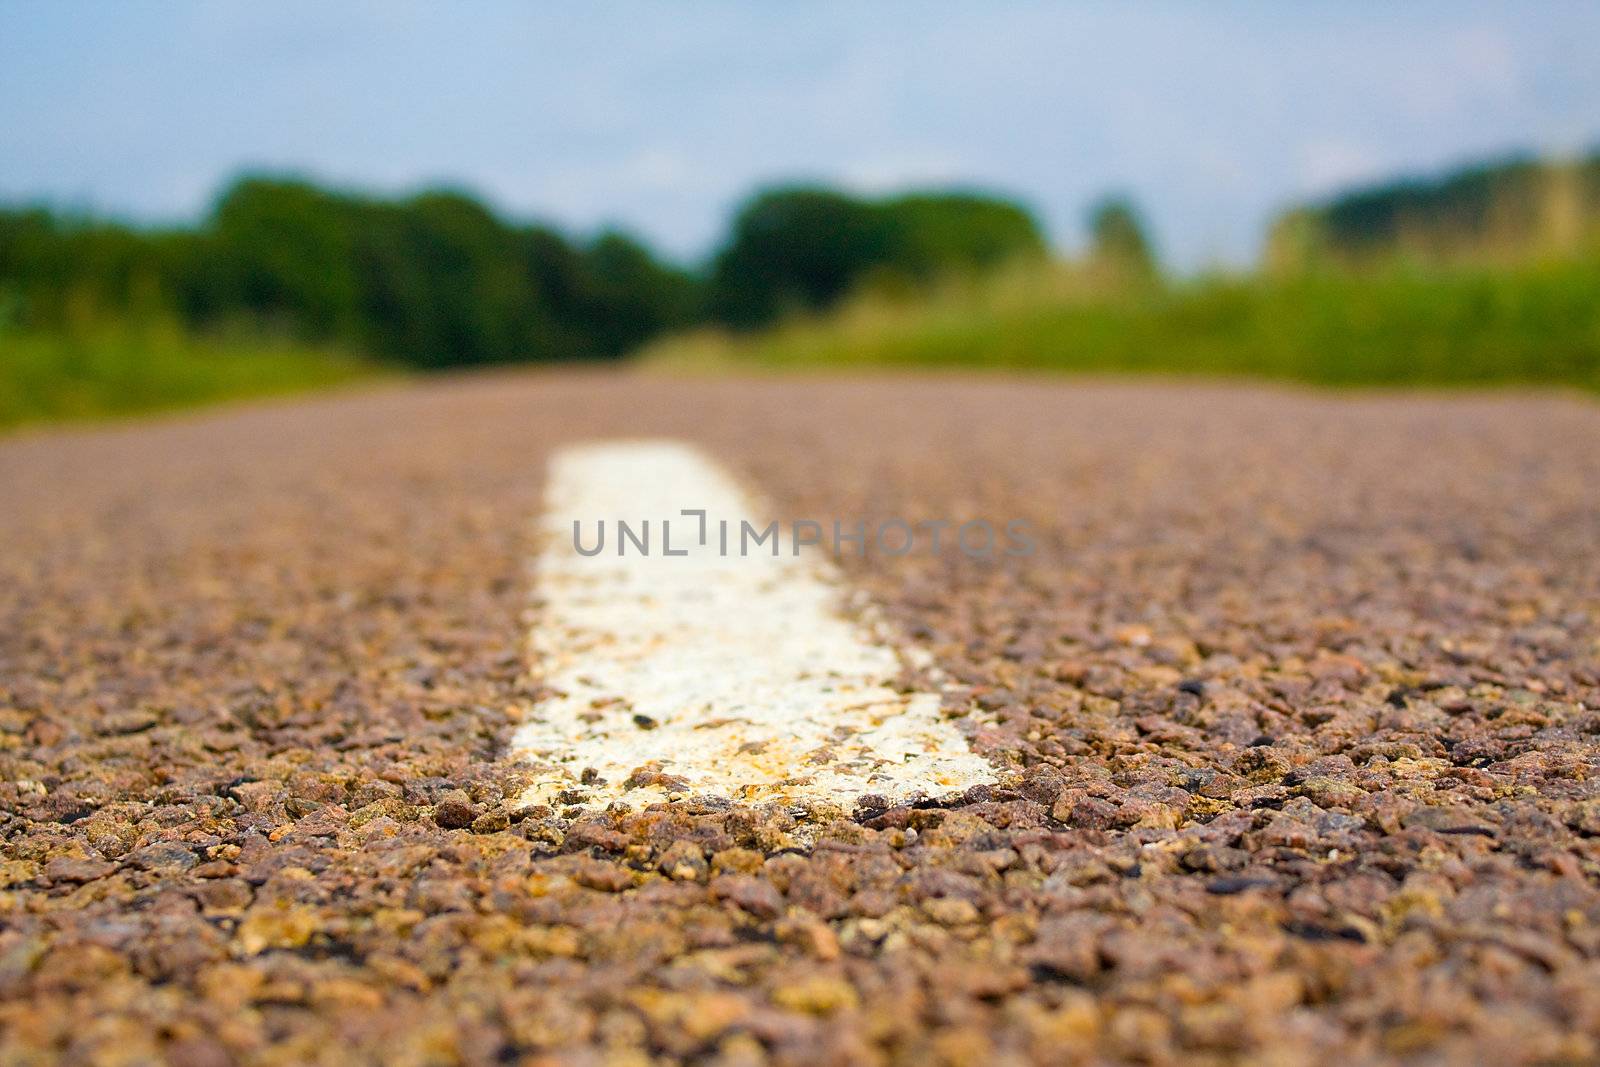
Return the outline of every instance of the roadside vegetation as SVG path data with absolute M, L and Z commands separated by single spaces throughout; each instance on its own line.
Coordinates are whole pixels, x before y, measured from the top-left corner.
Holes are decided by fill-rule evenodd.
M 645 350 L 642 359 L 657 368 L 710 370 L 734 367 L 963 367 L 1272 378 L 1330 385 L 1442 385 L 1551 384 L 1600 389 L 1600 265 L 1599 261 L 1537 264 L 1510 270 L 1466 269 L 1440 271 L 1397 265 L 1374 271 L 1212 277 L 1171 283 L 1109 283 L 1092 269 L 1055 265 L 948 283 L 931 295 L 915 297 L 867 291 L 828 315 L 796 318 L 768 331 L 744 334 L 708 329 L 664 339 Z
M 170 322 L 156 323 L 104 322 L 72 331 L 0 330 L 0 428 L 42 422 L 120 417 L 205 403 L 280 395 L 363 380 L 391 372 L 376 364 L 341 352 L 255 337 L 236 338 L 193 336 Z
M 258 177 L 242 179 L 224 191 L 207 217 L 194 228 L 147 229 L 36 208 L 0 213 L 0 295 L 18 326 L 49 331 L 69 329 L 87 313 L 99 318 L 167 316 L 191 333 L 261 334 L 297 344 L 333 346 L 419 369 L 539 360 L 619 357 L 655 332 L 690 321 L 694 283 L 687 273 L 658 262 L 642 244 L 615 232 L 576 242 L 548 227 L 509 223 L 466 194 L 440 190 L 394 200 L 329 189 L 302 180 Z
M 1112 199 L 1091 212 L 1092 245 L 1078 260 L 1019 259 L 988 273 L 948 276 L 931 288 L 911 289 L 891 278 L 870 279 L 834 310 L 793 315 L 763 332 L 702 329 L 659 340 L 642 354 L 648 364 L 666 368 L 789 367 L 971 367 L 1270 378 L 1340 386 L 1538 384 L 1600 389 L 1600 158 L 1565 165 L 1519 160 L 1422 181 L 1395 182 L 1286 212 L 1273 227 L 1264 266 L 1257 271 L 1186 278 L 1164 277 L 1133 205 Z
M 1112 198 L 1090 210 L 1091 246 L 1075 257 L 1052 256 L 1036 219 L 1020 204 L 980 190 L 935 190 L 869 199 L 814 185 L 760 190 L 740 207 L 720 248 L 697 270 L 674 265 L 619 231 L 576 237 L 544 225 L 508 220 L 465 193 L 445 189 L 388 199 L 281 176 L 246 176 L 228 187 L 194 227 L 147 228 L 36 207 L 0 209 L 0 424 L 107 415 L 315 387 L 376 374 L 512 363 L 619 360 L 639 353 L 648 364 L 679 367 L 998 367 L 1100 372 L 1260 376 L 1340 385 L 1541 383 L 1600 388 L 1600 157 L 1562 164 L 1523 159 L 1361 190 L 1285 212 L 1273 227 L 1257 271 L 1179 279 L 1165 272 L 1133 204 Z
M 391 199 L 327 188 L 296 178 L 255 176 L 232 183 L 199 225 L 187 228 L 145 228 L 36 207 L 0 210 L 0 424 L 121 413 L 316 386 L 373 373 L 520 363 L 620 360 L 654 337 L 711 321 L 746 330 L 835 305 L 870 277 L 897 277 L 919 287 L 947 274 L 982 271 L 1024 255 L 1043 257 L 1043 234 L 1024 209 L 991 195 L 945 191 L 869 200 L 815 187 L 786 187 L 758 193 L 742 208 L 723 250 L 700 272 L 668 264 L 625 233 L 605 232 L 579 239 L 542 225 L 508 221 L 463 192 L 444 190 Z

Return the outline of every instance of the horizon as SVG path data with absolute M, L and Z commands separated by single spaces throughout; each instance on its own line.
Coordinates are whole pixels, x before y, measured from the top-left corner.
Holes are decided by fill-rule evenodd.
M 146 231 L 177 230 L 202 227 L 226 192 L 245 180 L 304 183 L 334 194 L 395 203 L 434 193 L 462 195 L 479 203 L 505 224 L 520 227 L 543 227 L 585 244 L 611 233 L 641 242 L 663 262 L 694 273 L 710 267 L 727 233 L 719 233 L 713 246 L 690 258 L 659 247 L 639 230 L 605 221 L 584 230 L 547 215 L 531 215 L 508 208 L 466 183 L 423 183 L 408 187 L 386 188 L 333 180 L 306 169 L 245 169 L 224 177 L 197 212 L 181 217 L 152 219 L 51 200 L 47 197 L 0 199 L 0 209 L 42 209 L 72 221 L 105 222 Z M 1261 227 L 1260 242 L 1247 261 L 1190 265 L 1197 272 L 1231 268 L 1250 269 L 1261 265 L 1271 222 L 1292 209 L 1321 207 L 1352 195 L 1401 184 L 1430 184 L 1466 171 L 1525 162 L 1561 163 L 1600 157 L 1599 145 L 1574 153 L 1555 154 L 1513 149 L 1501 153 L 1459 160 L 1429 171 L 1402 172 L 1344 186 L 1317 197 L 1283 203 L 1270 211 Z M 764 191 L 811 186 L 835 189 L 873 199 L 930 193 L 969 193 L 1014 201 L 1039 218 L 1034 206 L 1023 197 L 1003 188 L 957 180 L 944 184 L 916 185 L 886 190 L 860 192 L 848 186 L 830 185 L 821 179 L 779 180 L 751 189 L 731 206 L 725 223 L 731 224 L 733 213 L 747 198 Z M 1082 247 L 1063 248 L 1046 229 L 1050 255 L 1059 259 L 1087 253 Z M 1143 217 L 1147 217 L 1145 204 L 1134 202 Z
M 1144 214 L 1163 260 L 1179 271 L 1256 263 L 1272 216 L 1352 188 L 1521 155 L 1572 156 L 1600 147 L 1600 76 L 1582 43 L 1600 33 L 1600 10 L 1570 3 L 1522 13 L 1483 4 L 1422 3 L 1399 12 L 1355 13 L 1324 6 L 1282 12 L 1242 3 L 1199 11 L 1171 5 L 1135 9 L 943 6 L 937 19 L 900 3 L 861 12 L 829 4 L 802 13 L 712 5 L 680 13 L 618 3 L 571 14 L 486 4 L 465 24 L 432 7 L 355 4 L 329 13 L 299 2 L 260 12 L 243 5 L 127 5 L 112 9 L 22 3 L 0 10 L 0 201 L 44 204 L 153 226 L 197 222 L 227 183 L 246 173 L 301 175 L 326 186 L 391 197 L 439 187 L 467 191 L 504 217 L 583 235 L 619 228 L 680 264 L 704 263 L 739 202 L 760 187 L 811 181 L 870 196 L 922 188 L 981 188 L 1013 197 L 1034 211 L 1058 253 L 1082 247 L 1084 212 L 1102 195 L 1128 194 Z

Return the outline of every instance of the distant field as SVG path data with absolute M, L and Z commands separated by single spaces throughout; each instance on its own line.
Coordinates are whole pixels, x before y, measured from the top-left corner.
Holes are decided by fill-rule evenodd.
M 645 350 L 646 362 L 670 367 L 988 367 L 1094 372 L 1263 377 L 1332 385 L 1442 385 L 1545 384 L 1600 388 L 1600 263 L 1563 263 L 1510 269 L 1442 272 L 1393 268 L 1374 273 L 1332 273 L 1207 279 L 1173 284 L 1116 284 L 1070 268 L 1041 268 L 947 289 L 927 299 L 864 295 L 830 315 L 797 320 L 762 334 L 736 335 L 706 331 L 666 339 Z
M 118 326 L 99 327 L 78 333 L 0 332 L 0 428 L 35 422 L 114 417 L 218 401 L 289 393 L 342 383 L 384 372 L 374 365 L 335 351 L 305 348 L 277 342 L 193 338 L 170 326 L 135 327 Z

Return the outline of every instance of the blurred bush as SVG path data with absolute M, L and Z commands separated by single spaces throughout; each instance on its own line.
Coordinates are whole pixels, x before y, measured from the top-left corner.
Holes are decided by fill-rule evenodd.
M 0 428 L 30 422 L 120 416 L 208 402 L 282 394 L 369 378 L 384 371 L 340 351 L 251 336 L 194 335 L 168 317 L 139 320 L 100 317 L 80 306 L 69 329 L 35 330 L 0 324 Z
M 24 325 L 47 330 L 65 326 L 75 302 L 132 315 L 168 309 L 194 330 L 243 329 L 315 343 L 334 343 L 416 367 L 618 357 L 661 332 L 710 318 L 737 327 L 763 326 L 787 314 L 829 306 L 868 281 L 917 286 L 956 272 L 985 270 L 1019 255 L 1041 257 L 1046 245 L 1028 211 L 1005 199 L 973 193 L 920 193 L 869 201 L 824 188 L 781 188 L 757 194 L 740 212 L 706 279 L 660 261 L 641 243 L 614 231 L 580 242 L 544 226 L 508 223 L 466 193 L 437 190 L 393 201 L 285 178 L 246 177 L 225 190 L 202 225 L 193 229 L 142 229 L 39 209 L 0 211 L 0 290 Z
M 712 318 L 736 328 L 762 327 L 794 314 L 828 308 L 866 283 L 924 285 L 947 275 L 990 269 L 1014 257 L 1043 258 L 1046 245 L 1037 223 L 1024 208 L 1005 199 L 976 193 L 919 193 L 878 200 L 863 199 L 822 187 L 787 187 L 760 192 L 737 212 L 730 235 L 712 267 L 708 298 Z
M 1138 283 L 1152 280 L 1156 274 L 1156 262 L 1143 220 L 1132 200 L 1122 196 L 1113 196 L 1103 200 L 1092 208 L 1089 215 L 1091 242 L 1089 261 L 1098 270 L 1126 283 Z
M 788 185 L 757 192 L 736 212 L 725 240 L 700 273 L 677 268 L 619 232 L 578 240 L 546 226 L 507 221 L 461 191 L 437 190 L 395 200 L 338 190 L 291 178 L 245 177 L 227 188 L 198 227 L 138 228 L 39 209 L 0 210 L 0 383 L 40 398 L 32 407 L 53 411 L 73 395 L 114 410 L 116 389 L 150 404 L 321 381 L 305 361 L 358 352 L 411 368 L 618 357 L 647 346 L 649 359 L 694 367 L 763 364 L 967 365 L 1266 376 L 1339 384 L 1548 382 L 1600 386 L 1600 157 L 1574 161 L 1518 160 L 1360 190 L 1283 213 L 1271 232 L 1263 271 L 1183 278 L 1163 274 L 1137 207 L 1123 196 L 1100 201 L 1087 216 L 1090 244 L 1077 259 L 1051 258 L 1035 218 L 1011 199 L 965 190 L 866 198 L 819 186 Z M 347 359 L 331 377 L 359 372 Z
M 619 233 L 577 243 L 546 227 L 508 224 L 468 195 L 439 190 L 396 201 L 324 189 L 302 180 L 245 178 L 226 190 L 203 225 L 193 230 L 147 230 L 38 210 L 0 212 L 0 290 L 8 295 L 23 326 L 46 330 L 69 327 L 74 305 L 88 304 L 129 316 L 170 309 L 195 331 L 248 330 L 313 343 L 333 343 L 420 368 L 516 361 L 618 357 L 661 330 L 689 322 L 698 299 L 690 274 L 659 262 L 644 246 Z
M 1547 160 L 1525 157 L 1466 167 L 1432 179 L 1406 179 L 1349 191 L 1326 202 L 1288 210 L 1273 223 L 1266 252 L 1267 264 L 1280 271 L 1333 267 L 1364 268 L 1399 260 L 1418 265 L 1489 267 L 1600 254 L 1600 155 L 1577 159 Z
M 654 342 L 641 356 L 650 364 L 673 369 L 703 370 L 748 367 L 971 367 L 1274 378 L 1331 385 L 1453 385 L 1556 384 L 1600 389 L 1600 262 L 1560 262 L 1513 269 L 1426 271 L 1397 266 L 1363 272 L 1322 271 L 1288 276 L 1222 275 L 1155 284 L 1113 283 L 1092 262 L 1051 264 L 938 288 L 927 298 L 911 301 L 865 292 L 822 314 L 789 320 L 769 330 L 745 335 L 699 331 Z

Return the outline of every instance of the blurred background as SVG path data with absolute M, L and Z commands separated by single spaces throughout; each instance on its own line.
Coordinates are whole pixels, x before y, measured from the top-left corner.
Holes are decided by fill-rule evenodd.
M 1600 387 L 1600 7 L 1591 3 L 1350 5 L 736 4 L 449 5 L 7 0 L 0 4 L 0 426 L 119 414 L 375 378 L 491 365 L 610 362 L 692 372 L 781 367 L 960 367 L 1270 378 L 1342 386 L 1543 384 Z

